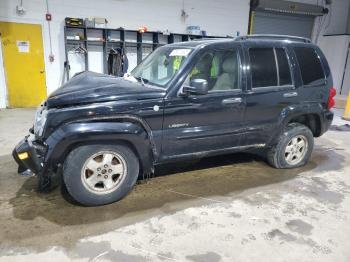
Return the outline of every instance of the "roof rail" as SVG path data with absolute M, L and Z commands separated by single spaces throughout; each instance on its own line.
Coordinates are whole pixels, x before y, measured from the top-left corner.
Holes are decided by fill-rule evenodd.
M 235 40 L 242 40 L 258 38 L 275 39 L 286 40 L 301 41 L 307 43 L 311 43 L 311 39 L 302 37 L 285 35 L 267 34 L 252 34 L 254 35 L 250 35 L 240 36 L 236 37 Z
M 196 38 L 190 41 L 200 41 L 215 40 L 226 40 L 231 39 L 231 40 L 235 38 L 233 37 L 229 37 L 231 36 L 224 37 L 225 36 L 221 37 L 208 37 Z

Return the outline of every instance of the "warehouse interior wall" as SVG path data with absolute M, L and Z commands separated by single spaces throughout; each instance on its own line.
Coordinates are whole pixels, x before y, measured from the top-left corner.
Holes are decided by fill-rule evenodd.
M 349 3 L 348 17 L 347 24 L 347 28 L 346 33 L 349 34 L 350 34 L 350 5 Z
M 225 0 L 209 1 L 211 0 L 169 0 L 165 1 L 161 0 L 102 0 L 98 1 L 90 0 L 48 0 L 49 10 L 52 15 L 51 29 L 52 45 L 52 51 L 55 59 L 53 63 L 49 61 L 50 50 L 49 31 L 48 24 L 45 19 L 46 9 L 46 5 L 44 0 L 23 0 L 23 5 L 26 11 L 24 15 L 20 16 L 16 14 L 16 7 L 20 2 L 20 0 L 2 0 L 0 3 L 0 20 L 9 22 L 30 23 L 41 24 L 43 28 L 43 36 L 46 71 L 46 77 L 47 93 L 49 94 L 59 87 L 62 83 L 64 59 L 64 38 L 63 26 L 65 17 L 105 17 L 108 21 L 108 27 L 114 28 L 123 27 L 126 29 L 136 29 L 142 26 L 147 26 L 149 31 L 168 30 L 172 32 L 185 33 L 187 25 L 198 25 L 210 35 L 226 36 L 227 35 L 246 34 L 248 25 L 249 9 L 249 0 L 241 0 L 237 1 Z M 183 8 L 188 16 L 185 20 L 180 16 Z
M 349 83 L 343 83 L 344 73 L 344 69 L 346 65 L 347 61 L 348 53 L 348 49 L 350 41 L 350 35 L 335 35 L 331 36 L 322 37 L 319 42 L 319 46 L 320 46 L 327 59 L 329 65 L 331 69 L 333 78 L 333 84 L 336 90 L 338 95 L 347 95 L 349 88 Z
M 328 6 L 329 12 L 325 18 L 323 22 L 323 26 L 322 28 L 321 35 L 326 34 L 345 34 L 347 30 L 349 13 L 350 7 L 350 1 L 348 0 L 332 0 L 332 4 Z M 319 17 L 317 22 L 315 23 L 320 23 L 320 18 Z M 318 26 L 317 24 L 315 25 Z
M 249 0 L 219 0 L 215 1 L 205 0 L 150 0 L 146 1 L 140 0 L 102 0 L 98 1 L 90 0 L 48 0 L 49 11 L 52 15 L 51 29 L 52 51 L 55 58 L 53 62 L 49 62 L 50 48 L 50 43 L 48 22 L 45 20 L 46 8 L 45 0 L 23 0 L 23 5 L 26 11 L 25 15 L 16 15 L 16 7 L 21 0 L 0 0 L 0 21 L 41 24 L 43 29 L 43 36 L 45 60 L 47 95 L 51 93 L 61 85 L 63 80 L 64 46 L 63 26 L 65 17 L 105 17 L 108 21 L 108 27 L 116 28 L 121 26 L 127 29 L 136 29 L 141 26 L 147 26 L 150 31 L 166 30 L 179 33 L 185 33 L 187 25 L 198 25 L 210 35 L 226 36 L 227 35 L 246 34 L 248 30 L 249 10 Z M 323 34 L 330 34 L 345 33 L 349 27 L 348 15 L 350 6 L 350 0 L 333 0 L 329 14 L 324 18 L 316 18 L 313 33 L 313 39 L 318 35 L 321 39 Z M 293 1 L 313 4 L 321 4 L 322 0 L 295 0 Z M 187 15 L 186 20 L 181 17 L 181 9 L 184 9 Z M 5 94 L 0 89 L 1 97 Z M 100 58 L 96 56 L 96 64 Z
M 329 9 L 329 13 L 323 16 L 317 17 L 316 16 L 312 36 L 312 40 L 315 42 L 320 40 L 325 34 L 342 34 L 349 33 L 350 29 L 350 16 L 349 18 L 350 10 L 350 0 L 331 0 L 331 5 L 326 5 L 326 0 L 289 0 L 289 1 L 302 3 L 316 5 L 320 5 L 325 6 Z
M 5 108 L 7 105 L 7 97 L 6 82 L 4 68 L 2 65 L 3 65 L 3 56 L 2 47 L 2 43 L 1 34 L 0 37 L 0 108 Z
M 313 40 L 320 46 L 326 57 L 330 66 L 333 78 L 333 83 L 334 87 L 337 91 L 337 97 L 345 101 L 349 91 L 350 83 L 345 76 L 349 75 L 350 70 L 349 66 L 346 66 L 350 42 L 349 30 L 350 12 L 350 0 L 332 0 L 332 4 L 328 7 L 330 12 L 323 18 L 316 18 L 313 36 Z M 319 37 L 316 37 L 318 33 Z

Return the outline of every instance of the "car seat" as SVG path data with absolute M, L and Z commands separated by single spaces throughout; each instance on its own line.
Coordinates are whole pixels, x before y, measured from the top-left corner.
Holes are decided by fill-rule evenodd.
M 223 90 L 238 89 L 238 71 L 237 58 L 235 57 L 227 57 L 224 61 L 222 65 L 222 73 L 219 75 L 217 80 L 212 90 Z

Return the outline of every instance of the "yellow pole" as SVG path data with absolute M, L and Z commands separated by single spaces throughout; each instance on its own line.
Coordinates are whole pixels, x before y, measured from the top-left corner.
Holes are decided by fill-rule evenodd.
M 343 118 L 345 120 L 346 120 L 350 121 L 350 91 L 349 91 L 347 100 L 344 113 Z
M 250 21 L 250 25 L 249 32 L 250 35 L 253 34 L 254 23 L 254 19 L 255 13 L 253 10 L 251 13 Z

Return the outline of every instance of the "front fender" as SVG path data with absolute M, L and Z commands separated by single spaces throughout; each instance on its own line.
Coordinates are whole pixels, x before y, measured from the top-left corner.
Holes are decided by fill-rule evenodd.
M 147 132 L 140 124 L 131 122 L 118 122 L 100 121 L 98 122 L 78 122 L 66 124 L 60 127 L 47 138 L 45 142 L 48 146 L 48 150 L 44 161 L 47 168 L 54 170 L 58 164 L 62 164 L 68 153 L 74 148 L 83 144 L 93 144 L 100 143 L 102 144 L 125 143 L 132 147 L 139 158 L 143 173 L 148 173 L 152 171 L 153 165 L 152 143 Z

